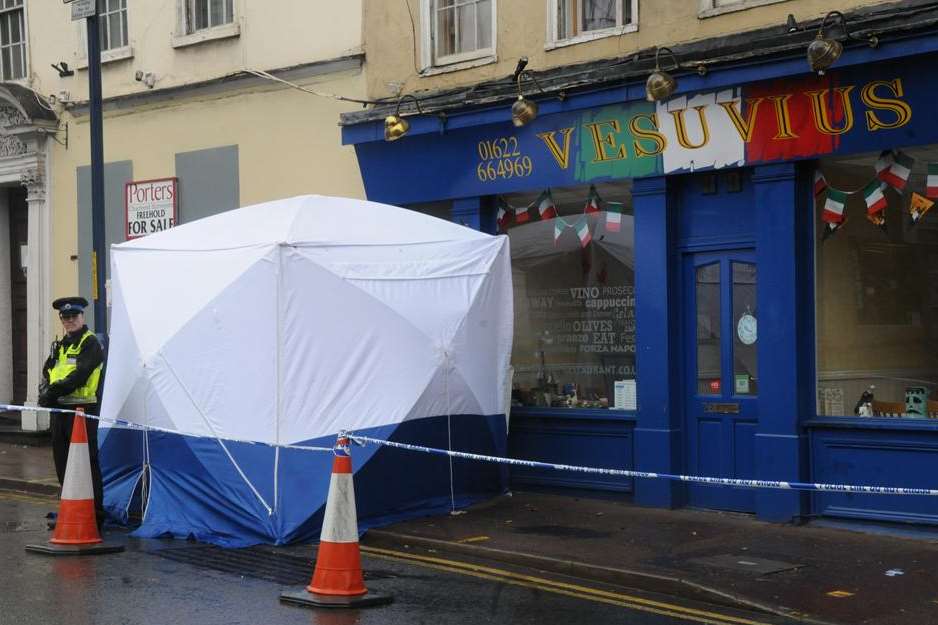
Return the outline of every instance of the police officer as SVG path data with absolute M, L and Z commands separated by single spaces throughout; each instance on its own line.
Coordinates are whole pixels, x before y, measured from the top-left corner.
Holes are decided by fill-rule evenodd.
M 50 354 L 43 367 L 39 399 L 39 406 L 72 410 L 78 405 L 82 406 L 88 414 L 98 415 L 98 392 L 104 356 L 101 344 L 84 322 L 84 308 L 88 306 L 88 301 L 81 297 L 64 297 L 55 300 L 51 305 L 58 311 L 65 333 L 63 338 L 53 343 Z M 59 482 L 63 484 L 66 470 L 73 418 L 72 414 L 54 413 L 51 418 L 51 428 L 54 462 Z M 87 419 L 86 423 L 95 506 L 99 530 L 104 520 L 102 479 L 98 459 L 97 433 L 98 423 L 96 419 Z

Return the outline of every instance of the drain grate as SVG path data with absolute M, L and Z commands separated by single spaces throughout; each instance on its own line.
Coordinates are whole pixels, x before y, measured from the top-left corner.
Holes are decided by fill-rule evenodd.
M 190 547 L 164 549 L 150 553 L 160 557 L 201 568 L 273 582 L 285 586 L 304 585 L 309 583 L 315 562 L 309 557 L 291 554 L 264 546 L 258 546 L 240 549 L 227 549 L 215 546 L 198 545 Z M 392 577 L 388 574 L 372 571 L 365 571 L 365 580 Z

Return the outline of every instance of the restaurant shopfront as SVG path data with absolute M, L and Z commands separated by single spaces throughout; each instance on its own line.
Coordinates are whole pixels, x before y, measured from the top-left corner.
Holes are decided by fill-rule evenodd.
M 522 128 L 513 127 L 506 104 L 412 116 L 410 132 L 399 141 L 384 142 L 381 117 L 346 116 L 342 138 L 356 149 L 369 200 L 403 205 L 510 238 L 513 265 L 515 324 L 510 449 L 514 457 L 582 465 L 718 477 L 938 488 L 938 209 L 929 210 L 938 193 L 938 120 L 933 111 L 938 81 L 938 41 L 933 38 L 851 50 L 825 75 L 810 74 L 802 57 L 681 77 L 679 91 L 668 101 L 647 102 L 642 81 L 540 99 L 540 116 Z M 815 515 L 938 523 L 935 498 L 813 493 L 686 485 L 664 481 L 512 469 L 513 484 L 592 489 L 631 494 L 640 505 L 697 507 L 755 513 L 762 519 L 784 521 Z

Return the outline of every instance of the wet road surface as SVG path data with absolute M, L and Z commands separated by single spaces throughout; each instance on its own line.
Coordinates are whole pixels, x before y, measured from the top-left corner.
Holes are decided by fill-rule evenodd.
M 44 515 L 58 506 L 54 499 L 0 491 L 0 625 L 171 625 L 180 624 L 217 625 L 277 623 L 329 625 L 386 624 L 520 624 L 543 625 L 581 623 L 664 625 L 699 623 L 749 625 L 792 622 L 776 617 L 698 604 L 529 571 L 415 555 L 391 550 L 368 549 L 362 554 L 369 589 L 394 595 L 393 605 L 359 610 L 311 610 L 280 604 L 279 592 L 304 585 L 312 571 L 309 548 L 224 550 L 179 540 L 146 540 L 130 538 L 121 530 L 107 530 L 105 540 L 127 545 L 125 553 L 92 557 L 51 557 L 27 553 L 23 546 L 48 540 Z

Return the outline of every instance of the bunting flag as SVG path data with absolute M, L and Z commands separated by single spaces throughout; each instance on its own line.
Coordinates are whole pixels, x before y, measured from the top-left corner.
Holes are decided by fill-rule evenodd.
M 530 214 L 529 210 L 532 206 L 530 205 L 523 207 L 514 207 L 512 211 L 513 215 L 513 220 L 515 224 L 522 224 L 527 223 L 530 219 Z
M 614 202 L 606 202 L 606 231 L 613 232 L 619 232 L 621 228 L 622 207 L 623 207 L 622 203 Z
M 888 203 L 883 192 L 885 184 L 879 180 L 873 180 L 864 188 L 863 193 L 867 208 L 867 213 L 870 215 L 881 212 L 887 207 Z
M 927 166 L 926 193 L 926 197 L 933 199 L 938 198 L 938 163 L 929 163 Z
M 561 219 L 557 219 L 554 223 L 554 244 L 556 245 L 557 241 L 566 227 L 566 224 Z
M 510 223 L 513 210 L 500 196 L 497 200 L 498 206 L 496 221 L 497 221 L 498 229 L 503 232 L 506 231 Z
M 880 155 L 874 166 L 877 178 L 882 178 L 883 174 L 890 168 L 894 161 L 894 152 L 891 150 L 884 150 Z
M 935 202 L 913 191 L 911 198 L 909 209 L 908 209 L 912 219 L 912 224 L 913 226 L 931 209 Z M 930 163 L 929 168 L 933 167 Z
M 900 191 L 904 190 L 909 178 L 914 162 L 913 158 L 901 152 L 892 153 L 892 161 L 888 167 L 878 171 L 878 177 L 896 189 Z
M 589 222 L 587 218 L 582 218 L 580 222 L 576 227 L 576 232 L 582 248 L 585 248 L 591 241 L 592 237 L 589 228 Z
M 601 211 L 600 207 L 601 199 L 595 187 L 591 185 L 584 210 L 585 214 L 595 213 Z
M 814 192 L 815 196 L 820 194 L 822 192 L 827 188 L 828 188 L 828 184 L 823 174 L 820 170 L 815 170 L 814 177 Z
M 829 224 L 840 224 L 844 219 L 844 211 L 847 195 L 845 192 L 830 188 L 825 202 L 822 217 L 823 221 Z
M 549 189 L 541 193 L 541 194 L 536 201 L 538 212 L 540 219 L 554 219 L 557 215 L 557 211 L 550 191 Z

